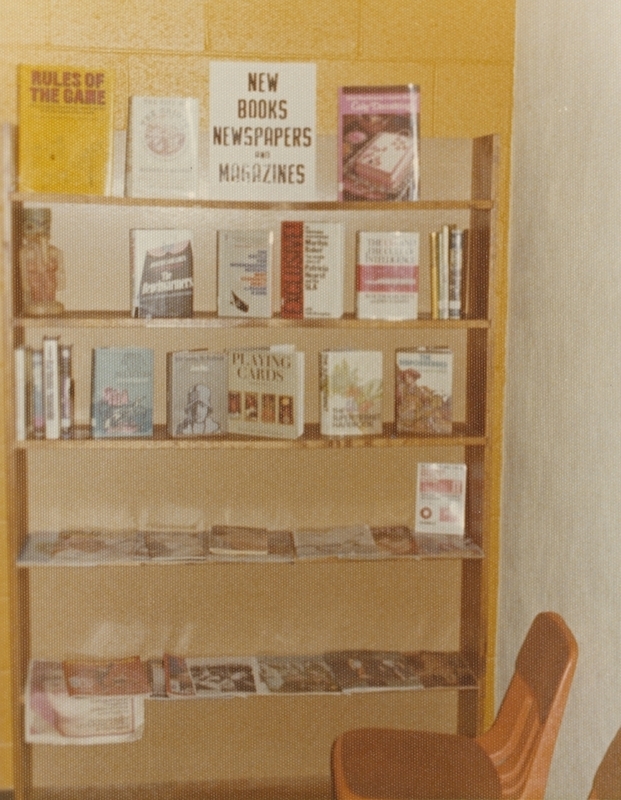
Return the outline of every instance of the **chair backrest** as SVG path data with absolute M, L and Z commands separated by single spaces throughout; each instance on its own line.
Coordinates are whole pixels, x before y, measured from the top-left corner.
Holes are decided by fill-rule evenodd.
M 575 669 L 578 653 L 576 640 L 561 616 L 553 612 L 542 612 L 536 616 L 518 653 L 514 673 L 493 725 L 477 739 L 493 761 L 501 780 L 503 798 L 536 800 L 544 797 L 551 760 Z
M 621 730 L 620 728 L 611 742 L 595 774 L 593 782 L 589 796 L 589 800 L 621 800 Z

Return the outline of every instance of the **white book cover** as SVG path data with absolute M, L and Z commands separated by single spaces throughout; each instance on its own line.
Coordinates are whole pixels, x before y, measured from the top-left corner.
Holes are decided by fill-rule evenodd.
M 304 432 L 304 353 L 288 345 L 276 345 L 271 347 L 238 349 L 229 351 L 229 409 L 228 428 L 230 433 L 288 439 L 298 438 Z
M 130 98 L 125 192 L 127 197 L 194 199 L 198 193 L 199 168 L 198 159 L 199 105 L 198 98 L 188 97 L 134 96 Z
M 288 318 L 342 318 L 344 311 L 344 227 L 342 223 L 322 222 L 283 221 L 281 228 L 281 316 Z
M 442 463 L 419 463 L 417 473 L 416 496 L 415 533 L 425 533 L 448 534 L 463 536 L 465 531 L 466 481 L 467 468 L 465 464 Z
M 209 198 L 228 200 L 305 201 L 316 199 L 316 64 L 300 62 L 275 62 L 211 61 L 210 65 L 209 94 Z
M 154 229 L 131 228 L 130 233 L 130 263 L 132 306 L 132 317 L 157 318 L 165 317 L 187 318 L 193 315 L 193 273 L 193 231 L 189 229 L 160 228 Z
M 272 314 L 271 288 L 272 284 L 273 232 L 266 229 L 248 230 L 244 229 L 218 230 L 217 244 L 218 248 L 217 262 L 218 266 L 218 316 L 225 317 L 270 318 Z
M 45 438 L 51 440 L 60 438 L 60 387 L 59 364 L 59 338 L 44 336 L 43 341 L 43 381 L 45 425 Z
M 443 225 L 438 234 L 438 319 L 449 319 L 449 291 L 450 269 L 450 225 Z
M 320 371 L 320 434 L 333 436 L 348 435 L 365 435 L 382 433 L 382 411 L 384 380 L 383 375 L 383 355 L 381 351 L 361 350 L 327 350 L 321 352 Z
M 382 231 L 378 232 L 358 231 L 357 283 L 356 287 L 357 317 L 363 319 L 408 320 L 418 318 L 419 267 L 419 233 L 403 231 Z

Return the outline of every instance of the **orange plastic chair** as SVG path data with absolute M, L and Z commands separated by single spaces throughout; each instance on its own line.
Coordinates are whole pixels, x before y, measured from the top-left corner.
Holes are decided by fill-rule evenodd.
M 536 616 L 517 656 L 514 673 L 495 720 L 489 730 L 477 738 L 422 731 L 374 728 L 346 731 L 335 740 L 332 752 L 332 776 L 335 800 L 483 800 L 487 798 L 506 798 L 536 800 L 544 797 L 550 764 L 575 669 L 578 653 L 576 640 L 563 619 L 554 612 L 543 612 Z
M 589 796 L 589 800 L 621 800 L 621 728 L 611 742 L 595 774 L 593 782 Z

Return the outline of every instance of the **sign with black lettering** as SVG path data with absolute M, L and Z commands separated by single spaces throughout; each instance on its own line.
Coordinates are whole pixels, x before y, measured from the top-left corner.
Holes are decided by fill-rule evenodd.
M 210 67 L 209 112 L 209 196 L 216 199 L 265 200 L 315 200 L 316 134 L 316 66 L 310 63 L 283 63 L 212 61 Z

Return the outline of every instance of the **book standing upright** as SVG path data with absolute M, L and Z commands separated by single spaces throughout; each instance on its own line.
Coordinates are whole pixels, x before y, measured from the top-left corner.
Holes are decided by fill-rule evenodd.
M 114 76 L 111 70 L 92 69 L 70 66 L 21 64 L 18 69 L 18 107 L 19 117 L 18 154 L 18 177 L 20 190 L 29 192 L 106 195 L 111 188 L 113 137 L 113 108 Z
M 338 102 L 338 196 L 340 200 L 371 200 L 376 201 L 417 200 L 419 196 L 420 166 L 419 141 L 420 89 L 415 84 L 398 86 L 344 86 L 339 89 Z

